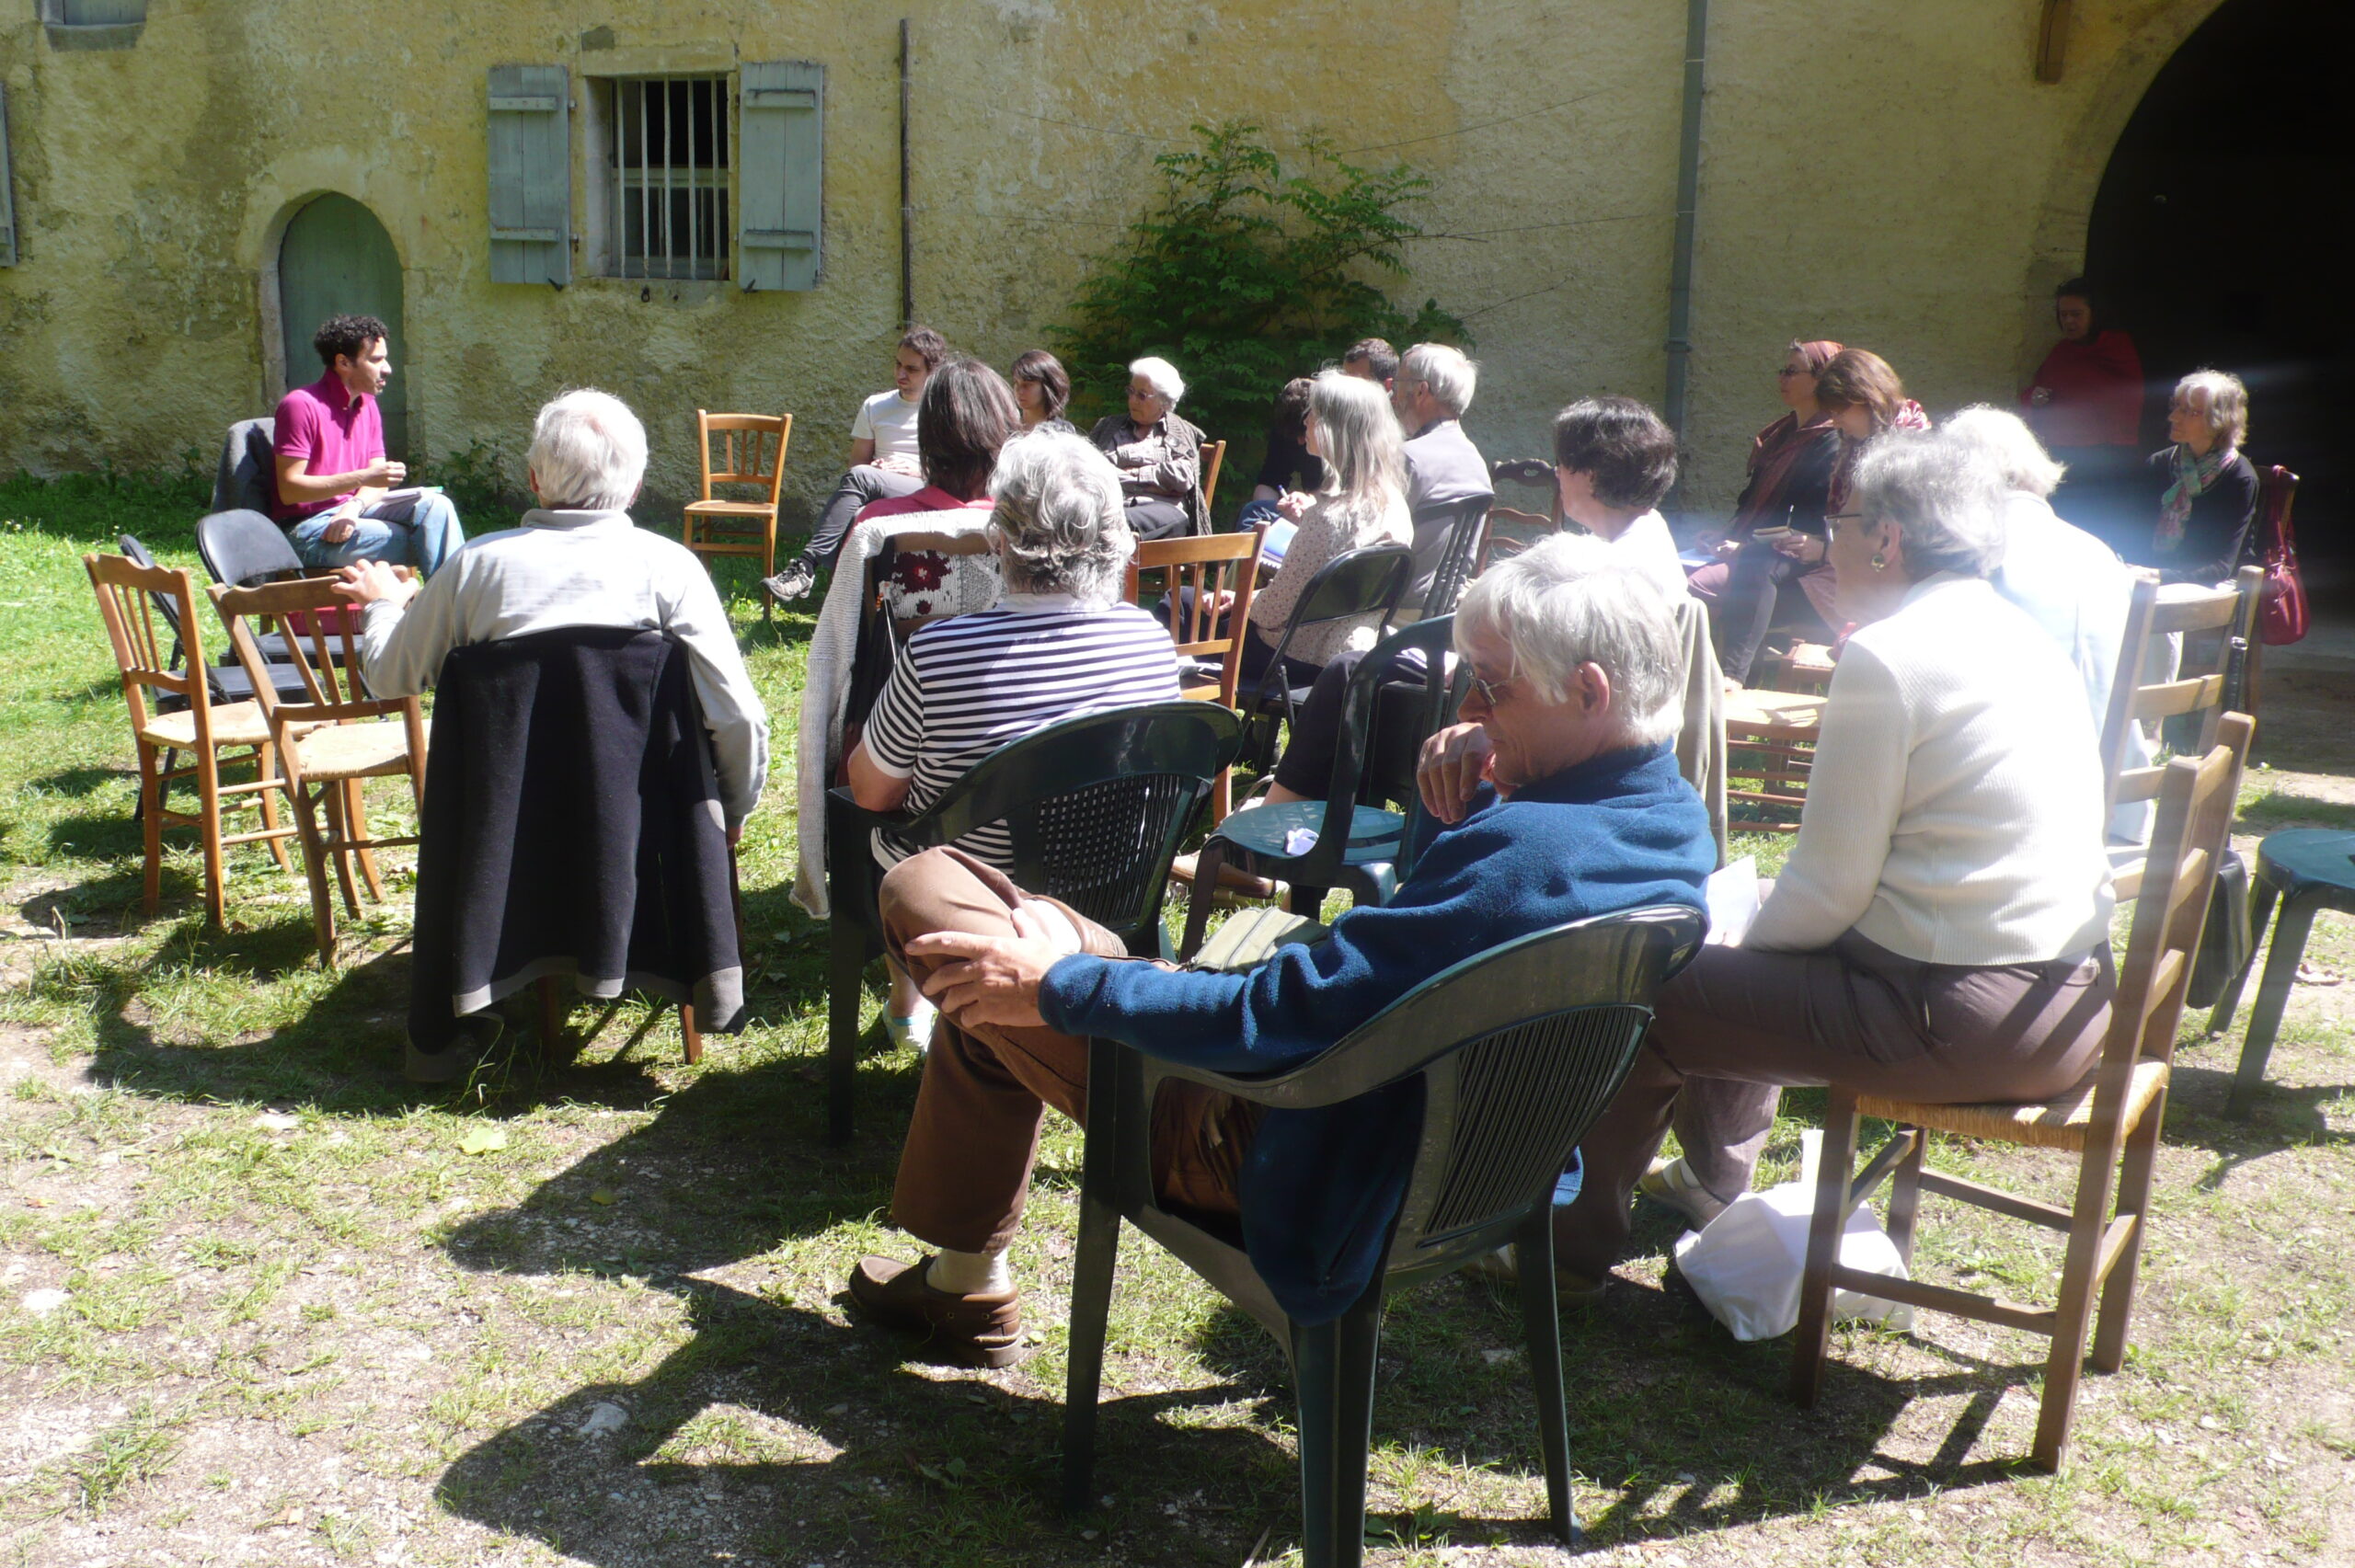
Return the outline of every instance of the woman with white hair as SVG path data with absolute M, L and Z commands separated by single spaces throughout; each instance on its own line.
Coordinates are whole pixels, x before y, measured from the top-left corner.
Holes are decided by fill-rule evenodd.
M 1125 567 L 1133 547 L 1117 480 L 1094 450 L 1077 436 L 1043 431 L 1005 443 L 988 484 L 994 504 L 988 530 L 1005 587 L 996 609 L 935 621 L 910 635 L 846 763 L 853 796 L 866 809 L 921 811 L 992 751 L 1058 721 L 1101 709 L 1178 699 L 1180 694 L 1173 644 L 1155 617 L 1121 601 Z M 930 1008 L 897 970 L 886 1026 L 902 1045 L 928 1035 Z M 955 847 L 988 866 L 1010 868 L 1013 847 L 1004 824 L 991 824 L 957 840 Z M 877 830 L 872 847 L 880 864 L 894 865 L 908 853 L 886 830 Z
M 1241 663 L 1243 682 L 1252 685 L 1268 672 L 1287 621 L 1310 579 L 1335 556 L 1377 544 L 1410 544 L 1414 531 L 1406 500 L 1402 435 L 1387 399 L 1377 383 L 1334 370 L 1320 373 L 1311 385 L 1305 449 L 1324 464 L 1321 489 L 1304 502 L 1285 501 L 1298 526 L 1274 575 L 1254 591 Z M 1381 614 L 1373 612 L 1302 627 L 1286 650 L 1287 677 L 1303 685 L 1314 681 L 1322 667 L 1345 651 L 1369 649 L 1377 638 Z
M 2247 395 L 2241 380 L 2226 372 L 2203 368 L 2181 378 L 2171 395 L 2167 422 L 2170 445 L 2148 458 L 2148 483 L 2157 495 L 2157 519 L 2146 539 L 2129 543 L 2128 553 L 2135 564 L 2158 568 L 2163 582 L 2210 585 L 2230 580 L 2240 566 L 2250 563 L 2258 483 L 2255 468 L 2239 451 L 2247 430 Z
M 1088 438 L 1112 463 L 1119 474 L 1130 529 L 1140 540 L 1208 532 L 1207 509 L 1200 489 L 1200 449 L 1204 433 L 1174 412 L 1185 393 L 1185 383 L 1174 366 L 1158 357 L 1146 357 L 1131 363 L 1126 414 L 1106 416 L 1096 424 Z
M 1598 1285 L 1629 1234 L 1629 1197 L 1638 1185 L 1701 1226 L 1748 1187 L 1784 1085 L 1840 1084 L 1927 1103 L 2039 1099 L 2074 1086 L 2097 1060 L 2114 989 L 2108 939 L 2112 900 L 2103 840 L 2102 782 L 2094 731 L 2073 673 L 2050 638 L 1985 581 L 2003 551 L 2003 503 L 1991 469 L 1959 446 L 1924 434 L 1876 439 L 1857 461 L 1850 507 L 1827 520 L 1840 615 L 1858 624 L 1833 674 L 1801 828 L 1787 861 L 1740 945 L 1711 945 L 1661 992 L 1653 1027 L 1629 1079 L 1585 1146 L 1585 1187 L 1556 1221 L 1559 1265 Z M 1681 1161 L 1646 1170 L 1672 1122 L 1684 1151 Z

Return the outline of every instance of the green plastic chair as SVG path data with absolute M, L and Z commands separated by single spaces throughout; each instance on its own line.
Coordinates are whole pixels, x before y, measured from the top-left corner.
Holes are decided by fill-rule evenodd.
M 828 1054 L 828 1135 L 839 1144 L 852 1136 L 861 985 L 867 965 L 884 951 L 876 898 L 882 873 L 872 853 L 869 832 L 883 828 L 910 853 L 952 841 L 991 823 L 1005 822 L 1014 845 L 1013 880 L 1029 893 L 1052 897 L 1120 936 L 1138 956 L 1162 956 L 1168 947 L 1162 914 L 1171 861 L 1239 742 L 1240 721 L 1232 710 L 1207 701 L 1178 701 L 1089 713 L 1051 725 L 991 752 L 921 814 L 873 813 L 857 806 L 845 786 L 829 791 L 826 821 L 832 938 Z
M 2315 916 L 2320 910 L 2355 911 L 2355 833 L 2326 830 L 2287 830 L 2269 834 L 2259 842 L 2251 881 L 2248 928 L 2260 941 L 2279 902 L 2280 913 L 2225 1109 L 2228 1117 L 2246 1120 L 2251 1115 Z M 2219 1037 L 2229 1031 L 2256 955 L 2252 944 L 2249 960 L 2232 978 L 2209 1018 L 2208 1034 Z
M 1225 864 L 1291 884 L 1288 909 L 1315 919 L 1329 887 L 1344 887 L 1358 902 L 1386 903 L 1411 858 L 1410 817 L 1420 812 L 1414 800 L 1405 815 L 1369 801 L 1368 760 L 1378 751 L 1401 751 L 1402 746 L 1384 743 L 1374 724 L 1378 703 L 1390 726 L 1405 725 L 1412 747 L 1438 728 L 1453 706 L 1444 655 L 1452 644 L 1453 616 L 1419 621 L 1387 637 L 1362 659 L 1350 679 L 1331 777 L 1324 799 L 1251 807 L 1229 816 L 1214 829 L 1198 855 L 1194 889 L 1215 888 Z M 1384 690 L 1391 673 L 1407 655 L 1421 653 L 1425 671 L 1419 700 L 1405 704 L 1382 699 L 1405 694 Z M 1198 891 L 1190 899 L 1180 955 L 1190 957 L 1202 944 L 1213 899 Z M 1286 849 L 1289 836 L 1299 829 L 1315 831 L 1315 844 L 1298 853 Z
M 1343 552 L 1321 567 L 1304 588 L 1278 638 L 1273 656 L 1265 672 L 1238 694 L 1238 705 L 1253 721 L 1252 754 L 1263 771 L 1273 759 L 1277 724 L 1289 725 L 1297 707 L 1308 699 L 1311 685 L 1293 686 L 1283 666 L 1289 649 L 1300 629 L 1323 623 L 1380 612 L 1385 628 L 1412 578 L 1412 551 L 1405 544 L 1385 544 Z
M 1128 1219 L 1261 1323 L 1288 1355 L 1296 1384 L 1306 1568 L 1351 1568 L 1361 1561 L 1364 1491 L 1383 1303 L 1387 1294 L 1446 1275 L 1511 1242 L 1516 1246 L 1530 1377 L 1537 1399 L 1552 1523 L 1564 1542 L 1576 1540 L 1550 1223 L 1554 1190 L 1575 1149 L 1618 1090 L 1648 1030 L 1657 989 L 1699 949 L 1706 924 L 1694 910 L 1662 905 L 1555 926 L 1489 950 L 1431 978 L 1314 1059 L 1281 1073 L 1246 1079 L 1161 1062 L 1109 1039 L 1092 1041 L 1079 1234 L 1072 1296 L 1063 1467 L 1064 1505 L 1081 1510 L 1092 1500 L 1098 1392 L 1120 1221 Z M 1363 1296 L 1335 1322 L 1308 1327 L 1287 1316 L 1252 1265 L 1234 1227 L 1160 1207 L 1154 1188 L 1150 1136 L 1155 1093 L 1165 1081 L 1189 1080 L 1267 1106 L 1297 1109 L 1334 1104 L 1418 1075 L 1424 1080 L 1425 1118 L 1404 1201 L 1384 1257 Z

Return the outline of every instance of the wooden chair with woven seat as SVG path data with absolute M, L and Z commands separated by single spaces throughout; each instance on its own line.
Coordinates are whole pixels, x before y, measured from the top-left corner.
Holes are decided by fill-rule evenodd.
M 334 914 L 327 880 L 330 864 L 350 916 L 361 914 L 350 865 L 356 858 L 373 900 L 384 896 L 374 849 L 419 843 L 418 835 L 376 838 L 366 822 L 363 784 L 372 777 L 406 776 L 414 807 L 421 810 L 428 727 L 417 696 L 378 700 L 363 695 L 355 619 L 338 613 L 348 602 L 336 593 L 337 578 L 315 578 L 242 588 L 215 585 L 209 591 L 244 668 L 255 681 L 295 809 L 312 896 L 316 940 L 327 967 L 337 963 Z M 287 701 L 270 686 L 255 621 L 270 620 L 283 627 L 299 619 L 306 633 L 285 635 L 284 645 L 304 682 L 306 701 Z
M 1209 520 L 1224 456 L 1228 442 L 1222 441 L 1203 441 L 1199 447 L 1199 464 L 1203 519 Z
M 1731 825 L 1741 831 L 1797 831 L 1827 697 L 1824 693 L 1740 689 L 1727 692 L 1723 697 L 1729 777 L 1756 778 L 1756 788 L 1728 786 L 1727 800 L 1754 807 L 1752 815 Z
M 1138 542 L 1126 571 L 1125 596 L 1129 603 L 1143 606 L 1148 592 L 1159 593 L 1177 655 L 1182 663 L 1181 694 L 1185 699 L 1213 701 L 1230 708 L 1236 707 L 1243 643 L 1267 525 L 1263 523 L 1246 532 L 1220 533 Z M 1231 811 L 1231 769 L 1222 769 L 1212 793 L 1215 818 L 1222 819 Z M 1217 610 L 1221 594 L 1230 599 L 1225 612 Z M 1158 586 L 1148 589 L 1144 579 L 1151 576 Z
M 1549 460 L 1499 460 L 1490 468 L 1492 485 L 1516 484 L 1545 492 L 1547 511 L 1542 513 L 1491 502 L 1486 516 L 1485 528 L 1473 566 L 1474 578 L 1485 571 L 1492 560 L 1510 557 L 1542 539 L 1561 532 L 1557 478 Z
M 215 926 L 223 921 L 225 847 L 248 842 L 264 842 L 281 870 L 290 868 L 282 841 L 297 831 L 279 819 L 278 796 L 282 788 L 271 728 L 256 701 L 215 701 L 195 613 L 195 588 L 189 571 L 138 564 L 125 556 L 91 554 L 84 557 L 121 678 L 136 746 L 144 860 L 143 910 L 153 915 L 160 898 L 163 828 L 195 827 L 200 834 L 204 868 L 206 917 Z M 193 780 L 201 805 L 196 814 L 171 811 L 167 805 L 167 787 L 174 780 Z M 224 808 L 249 804 L 258 807 L 262 825 L 258 830 L 224 833 Z M 252 782 L 223 783 L 222 764 L 249 761 L 256 771 Z M 173 765 L 177 752 L 190 757 L 186 765 Z
M 1827 1357 L 1832 1293 L 1841 1288 L 2051 1337 L 2032 1458 L 2048 1471 L 2060 1468 L 2091 1327 L 2093 1364 L 2115 1371 L 2123 1358 L 2177 1034 L 2218 863 L 2227 840 L 2252 725 L 2245 714 L 2222 717 L 2214 746 L 2200 757 L 2181 756 L 2165 764 L 2149 864 L 2135 902 L 2128 949 L 2098 1063 L 2079 1084 L 2051 1101 L 2029 1104 L 1915 1104 L 1832 1086 L 1802 1289 L 1790 1387 L 1801 1405 L 1815 1403 Z M 2056 1305 L 2031 1306 L 1912 1279 L 1893 1279 L 1842 1265 L 1835 1253 L 1849 1214 L 1893 1173 L 1888 1228 L 1901 1255 L 1911 1261 L 1921 1194 L 1934 1194 L 2066 1233 L 2067 1241 Z M 1924 1167 L 1931 1133 L 2073 1152 L 2079 1158 L 2074 1201 L 2065 1208 Z M 1859 1121 L 1867 1116 L 1896 1124 L 1891 1138 L 1853 1180 Z
M 2230 589 L 2201 591 L 2167 589 L 2145 578 L 2133 590 L 2101 740 L 2107 802 L 2114 817 L 2118 806 L 2154 799 L 2165 771 L 2158 763 L 2142 763 L 2134 753 L 2137 732 L 2175 720 L 2196 724 L 2195 755 L 2213 748 L 2219 725 L 2227 711 L 2244 711 L 2246 662 L 2254 645 L 2263 583 L 2262 569 L 2246 566 Z M 2117 895 L 2121 901 L 2134 898 L 2143 870 L 2141 846 L 2119 845 L 2112 853 Z M 2180 654 L 2170 674 L 2158 653 L 2161 638 L 2181 637 Z
M 779 497 L 793 415 L 713 414 L 699 408 L 697 416 L 700 497 L 684 507 L 683 544 L 700 557 L 755 556 L 764 579 L 774 575 Z M 749 486 L 755 493 L 754 498 L 734 499 L 714 497 L 714 486 Z M 764 589 L 762 601 L 766 614 L 772 602 Z M 714 437 L 721 448 L 715 464 Z

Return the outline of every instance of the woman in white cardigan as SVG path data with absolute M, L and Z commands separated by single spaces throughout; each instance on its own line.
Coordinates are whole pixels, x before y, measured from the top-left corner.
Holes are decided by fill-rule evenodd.
M 1713 945 L 1663 990 L 1650 1037 L 1626 1085 L 1584 1148 L 1584 1189 L 1556 1221 L 1559 1267 L 1597 1282 L 1625 1245 L 1637 1184 L 1702 1224 L 1748 1187 L 1784 1085 L 1842 1084 L 1926 1102 L 2034 1099 L 2066 1090 L 2093 1066 L 2115 990 L 2107 942 L 2111 905 L 2097 741 L 2079 679 L 2051 638 L 1985 580 L 2002 559 L 2005 509 L 2001 478 L 1976 451 L 1934 435 L 1896 433 L 1878 439 L 1858 464 L 1851 509 L 1829 519 L 1841 617 L 1858 623 L 1833 676 L 1798 841 L 1740 946 Z M 1672 1120 L 1686 1154 L 1673 1164 L 1646 1172 Z

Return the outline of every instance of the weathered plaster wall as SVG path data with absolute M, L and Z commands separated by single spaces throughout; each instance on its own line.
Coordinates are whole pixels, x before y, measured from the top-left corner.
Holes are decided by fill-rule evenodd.
M 42 468 L 160 462 L 269 404 L 280 389 L 272 268 L 285 219 L 312 194 L 343 190 L 382 218 L 405 264 L 412 431 L 429 458 L 482 436 L 518 452 L 536 403 L 558 386 L 594 382 L 637 404 L 655 438 L 653 488 L 675 496 L 690 484 L 694 407 L 791 408 L 798 418 L 790 488 L 805 506 L 832 480 L 856 398 L 881 385 L 898 312 L 897 22 L 901 11 L 780 0 L 475 6 L 442 0 L 157 0 L 133 49 L 56 52 L 22 6 L 0 28 L 24 264 L 0 272 L 0 463 Z M 1151 161 L 1198 120 L 1246 115 L 1289 143 L 1316 132 L 1365 162 L 1407 157 L 1440 182 L 1408 286 L 1470 316 L 1486 372 L 1471 428 L 1493 455 L 1542 453 L 1550 410 L 1584 391 L 1660 395 L 1684 9 L 1658 0 L 1458 0 L 1406 6 L 1233 6 L 1178 0 L 1142 11 L 1062 0 L 907 0 L 917 38 L 913 120 L 917 313 L 995 363 L 1043 339 L 1086 254 L 1112 240 L 1153 182 Z M 1721 505 L 1738 484 L 1749 432 L 1774 412 L 1771 370 L 1786 338 L 1830 335 L 1883 351 L 1934 408 L 2005 394 L 2045 345 L 2044 293 L 2073 265 L 2108 146 L 2159 64 L 2216 0 L 2083 0 L 2063 83 L 2030 80 L 2036 0 L 1890 6 L 1872 0 L 1721 0 L 1713 9 L 1695 295 L 1691 495 Z M 827 63 L 825 282 L 807 294 L 580 278 L 564 292 L 488 281 L 484 74 L 495 63 L 560 63 L 582 73 L 727 69 L 736 61 L 798 58 Z

